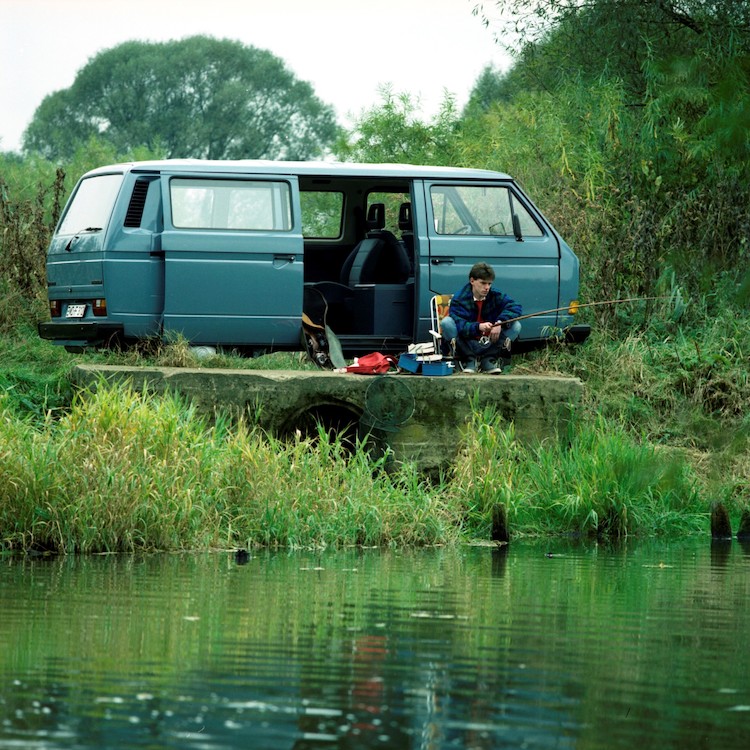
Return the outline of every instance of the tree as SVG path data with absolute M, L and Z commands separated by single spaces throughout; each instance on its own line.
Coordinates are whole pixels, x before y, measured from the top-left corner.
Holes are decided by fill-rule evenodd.
M 341 138 L 337 146 L 337 154 L 342 160 L 364 162 L 434 164 L 447 165 L 453 163 L 456 129 L 458 117 L 452 97 L 446 94 L 440 110 L 429 124 L 420 119 L 418 107 L 408 93 L 394 94 L 390 88 L 384 86 L 381 90 L 381 103 L 364 112 L 354 124 L 349 140 Z
M 493 103 L 510 98 L 506 83 L 507 77 L 491 65 L 487 65 L 477 79 L 473 87 L 463 113 L 464 117 L 469 117 L 473 115 L 479 115 L 487 111 Z
M 475 86 L 461 129 L 465 143 L 464 152 L 486 157 L 490 167 L 508 170 L 535 188 L 533 192 L 581 256 L 585 284 L 609 297 L 627 289 L 638 293 L 651 290 L 672 271 L 687 285 L 704 290 L 714 283 L 719 273 L 747 268 L 750 199 L 750 4 L 727 0 L 500 0 L 485 5 L 501 9 L 500 39 L 518 44 L 515 66 L 503 77 L 487 69 Z
M 143 146 L 172 158 L 263 158 L 306 159 L 321 155 L 335 140 L 338 130 L 333 109 L 315 97 L 311 84 L 297 80 L 281 60 L 269 52 L 232 41 L 200 36 L 162 43 L 130 41 L 96 55 L 79 72 L 72 86 L 45 97 L 23 137 L 24 152 L 37 152 L 50 159 L 66 159 L 94 135 L 112 144 L 119 153 Z
M 517 55 L 517 65 L 500 89 L 504 92 L 522 82 L 535 90 L 552 90 L 559 82 L 581 75 L 592 81 L 603 75 L 621 79 L 633 97 L 643 97 L 647 85 L 643 68 L 646 58 L 664 59 L 681 55 L 687 59 L 701 50 L 732 48 L 735 55 L 750 55 L 750 4 L 732 0 L 582 0 L 497 0 L 475 6 L 474 11 L 489 26 L 494 27 L 496 40 Z
M 711 34 L 723 36 L 729 31 L 746 35 L 750 32 L 750 5 L 736 0 L 493 0 L 489 2 L 477 2 L 472 11 L 486 24 L 497 28 L 496 35 L 497 41 L 512 49 L 518 49 L 527 43 L 537 41 L 550 31 L 576 19 L 593 17 L 611 29 L 622 29 L 624 22 L 637 18 L 650 27 L 652 32 L 668 38 L 680 29 L 688 29 L 697 34 Z M 617 47 L 622 40 L 616 35 L 611 37 L 612 47 Z

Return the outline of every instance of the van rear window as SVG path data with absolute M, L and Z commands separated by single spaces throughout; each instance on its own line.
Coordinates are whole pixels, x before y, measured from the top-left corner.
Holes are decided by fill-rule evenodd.
M 85 178 L 79 185 L 74 197 L 67 210 L 58 230 L 58 234 L 63 235 L 75 234 L 82 231 L 100 230 L 107 226 L 118 193 L 124 178 L 123 174 L 110 174 Z
M 291 192 L 288 182 L 252 180 L 173 178 L 170 183 L 170 190 L 173 226 L 181 228 L 245 230 L 290 231 L 292 227 L 291 212 Z

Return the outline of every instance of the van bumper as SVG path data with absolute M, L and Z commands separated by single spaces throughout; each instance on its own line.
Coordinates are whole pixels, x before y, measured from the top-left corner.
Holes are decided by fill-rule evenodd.
M 39 336 L 43 339 L 65 344 L 92 345 L 103 344 L 122 337 L 124 328 L 122 323 L 101 322 L 59 321 L 41 321 L 37 325 Z
M 590 336 L 591 330 L 591 326 L 586 324 L 576 324 L 565 329 L 565 342 L 576 344 L 582 343 Z

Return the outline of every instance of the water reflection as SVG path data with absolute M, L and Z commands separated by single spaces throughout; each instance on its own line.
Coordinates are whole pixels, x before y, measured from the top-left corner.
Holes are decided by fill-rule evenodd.
M 747 550 L 735 542 L 717 548 L 704 539 L 670 544 L 647 543 L 611 548 L 555 543 L 411 551 L 354 550 L 343 552 L 131 556 L 0 560 L 0 748 L 363 748 L 634 747 L 747 747 L 750 692 L 746 643 L 750 614 Z

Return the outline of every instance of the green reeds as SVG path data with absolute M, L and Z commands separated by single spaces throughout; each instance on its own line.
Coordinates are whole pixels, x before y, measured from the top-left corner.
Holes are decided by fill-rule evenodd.
M 435 544 L 457 539 L 457 520 L 438 492 L 433 494 L 409 467 L 390 477 L 361 444 L 351 453 L 323 431 L 313 438 L 282 442 L 247 424 L 230 424 L 220 418 L 210 424 L 177 396 L 143 395 L 128 389 L 102 386 L 76 398 L 68 414 L 56 421 L 49 417 L 41 427 L 19 420 L 0 402 L 0 548 L 75 552 L 196 549 L 255 545 L 297 547 L 340 545 Z
M 385 468 L 388 457 L 374 460 L 365 440 L 352 448 L 320 428 L 317 435 L 282 441 L 245 422 L 232 422 L 219 416 L 212 423 L 175 395 L 158 396 L 102 384 L 93 392 L 80 393 L 62 417 L 51 411 L 43 418 L 22 418 L 9 391 L 0 400 L 0 549 L 83 552 L 196 549 L 263 546 L 302 547 L 358 545 L 425 545 L 491 537 L 493 515 L 503 505 L 511 535 L 564 533 L 613 538 L 629 535 L 678 534 L 707 530 L 709 501 L 701 494 L 706 483 L 680 451 L 660 449 L 612 417 L 579 415 L 566 439 L 528 446 L 516 440 L 512 424 L 504 423 L 492 411 L 474 412 L 451 472 L 438 483 L 429 484 L 411 465 Z M 719 488 L 727 502 L 742 501 L 746 487 L 738 480 Z
M 140 394 L 128 389 L 103 386 L 76 398 L 69 412 L 57 420 L 50 417 L 41 425 L 17 418 L 0 400 L 0 545 L 6 549 L 78 552 L 197 549 L 263 546 L 304 547 L 358 545 L 422 545 L 490 537 L 493 512 L 500 503 L 505 507 L 511 534 L 576 534 L 620 537 L 628 534 L 679 533 L 705 530 L 708 504 L 700 499 L 694 476 L 685 462 L 634 441 L 625 431 L 605 423 L 579 424 L 568 440 L 524 447 L 492 412 L 475 413 L 451 477 L 431 486 L 409 465 L 385 472 L 383 460 L 372 460 L 365 443 L 350 450 L 324 430 L 310 438 L 281 441 L 250 425 L 218 419 L 210 424 L 179 397 Z
M 456 501 L 463 504 L 468 533 L 485 538 L 490 534 L 493 507 L 505 505 L 511 534 L 573 534 L 614 538 L 635 534 L 676 534 L 700 531 L 706 528 L 707 504 L 701 499 L 694 473 L 682 458 L 639 443 L 624 430 L 601 419 L 594 423 L 579 423 L 571 429 L 570 439 L 530 446 L 521 445 L 515 438 L 512 425 L 505 425 L 490 411 L 476 414 L 454 470 L 452 493 Z

